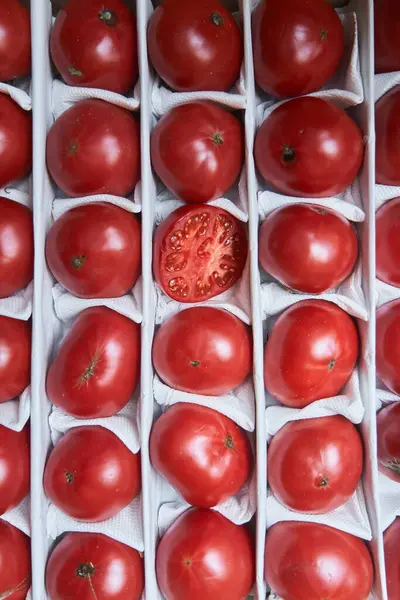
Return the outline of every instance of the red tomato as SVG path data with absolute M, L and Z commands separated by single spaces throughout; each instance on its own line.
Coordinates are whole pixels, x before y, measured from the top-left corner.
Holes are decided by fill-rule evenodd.
M 13 508 L 19 504 L 29 492 L 30 484 L 30 444 L 29 427 L 27 424 L 21 432 L 17 432 L 0 425 L 0 515 Z
M 64 193 L 74 197 L 101 194 L 111 194 L 124 197 L 131 192 L 139 180 L 140 174 L 140 127 L 135 117 L 125 109 L 97 99 L 78 102 L 62 114 L 55 122 L 49 132 L 47 142 L 47 163 L 51 176 Z
M 363 142 L 361 133 L 355 122 L 339 107 L 324 99 L 312 97 L 304 97 L 285 102 L 275 109 L 262 125 L 257 134 L 255 142 L 255 159 L 257 167 L 264 179 L 275 187 L 278 192 L 289 195 L 319 198 L 333 196 L 339 194 L 353 182 L 361 166 L 363 158 Z
M 28 175 L 32 166 L 32 121 L 31 114 L 21 108 L 7 95 L 0 92 L 0 188 L 5 187 L 11 182 L 22 179 Z
M 64 340 L 54 361 L 50 367 L 47 377 L 47 391 L 50 401 L 67 413 L 78 418 L 96 418 L 114 415 L 126 405 L 138 384 L 140 369 L 140 327 L 128 318 L 114 311 L 104 307 L 93 307 L 82 312 Z
M 46 256 L 49 267 L 55 278 L 71 293 L 81 298 L 97 298 L 120 297 L 132 289 L 138 278 L 141 266 L 141 231 L 139 222 L 134 215 L 112 204 L 104 203 L 94 203 L 76 207 L 65 213 L 57 220 L 48 233 L 46 247 Z
M 250 331 L 237 317 L 223 310 L 210 307 L 195 307 L 176 313 L 165 322 L 156 333 L 153 348 L 153 360 L 156 371 L 162 380 L 171 387 L 186 392 L 210 396 L 220 396 L 239 386 L 250 373 L 252 358 L 252 345 Z
M 141 598 L 144 587 L 144 569 L 142 556 L 136 550 L 109 537 L 101 534 L 80 532 L 78 533 L 68 533 L 56 547 L 53 551 L 48 562 L 46 572 L 46 586 L 50 598 L 56 600 L 69 600 L 73 598 L 81 600 L 93 600 L 98 597 L 104 600 L 137 600 Z
M 400 482 L 400 402 L 395 402 L 380 410 L 377 416 L 378 448 L 378 454 L 379 468 L 381 472 L 394 481 Z
M 268 531 L 265 548 L 265 576 L 273 591 L 286 600 L 318 600 L 331 598 L 337 600 L 366 600 L 372 587 L 373 573 L 372 560 L 365 544 L 361 539 L 339 530 L 320 524 L 301 522 L 279 522 Z
M 384 535 L 384 543 L 385 559 L 388 600 L 397 600 L 400 596 L 400 526 L 400 520 L 398 517 L 385 532 Z
M 80 426 L 71 429 L 61 438 L 52 451 L 46 465 L 44 476 L 44 487 L 49 500 L 65 513 L 74 519 L 92 522 L 101 522 L 114 516 L 134 500 L 141 490 L 140 461 L 140 454 L 133 454 L 117 436 L 109 430 L 98 426 Z
M 7 317 L 0 316 L 0 403 L 10 400 L 19 396 L 27 388 L 30 383 L 31 353 L 31 324 L 27 322 Z
M 259 230 L 259 259 L 263 268 L 285 286 L 300 292 L 318 294 L 336 287 L 346 279 L 353 270 L 358 254 L 358 241 L 354 227 L 342 215 L 322 206 L 310 204 L 293 204 L 274 210 L 266 219 Z
M 396 132 L 400 129 L 400 86 L 396 86 L 378 101 L 375 108 L 376 138 L 376 183 L 386 185 L 400 185 L 400 139 Z
M 7 0 L 0 3 L 0 81 L 4 82 L 29 75 L 31 71 L 31 40 L 30 17 L 28 10 L 19 0 Z
M 138 76 L 137 34 L 135 19 L 130 9 L 120 0 L 107 0 L 106 4 L 101 0 L 69 0 L 57 15 L 51 34 L 50 43 L 51 55 L 55 65 L 66 83 L 73 86 L 105 89 L 123 94 L 133 88 Z
M 400 40 L 399 36 L 400 10 L 400 3 L 396 0 L 374 0 L 374 28 L 375 38 L 374 42 L 375 48 L 375 73 L 391 72 L 400 70 Z
M 302 408 L 317 400 L 338 394 L 349 378 L 356 364 L 359 348 L 358 332 L 354 322 L 347 313 L 333 303 L 321 300 L 306 300 L 294 304 L 280 315 L 272 330 L 265 347 L 264 368 L 265 385 L 268 392 L 283 404 L 295 408 Z
M 23 532 L 4 521 L 0 519 L 0 598 L 6 598 L 10 600 L 25 600 L 31 584 L 31 556 L 30 539 Z
M 376 272 L 378 279 L 396 287 L 400 287 L 400 265 L 398 259 L 400 252 L 400 198 L 394 198 L 381 206 L 376 214 Z
M 167 85 L 179 92 L 210 90 L 222 91 L 230 89 L 238 79 L 243 58 L 243 42 L 240 30 L 232 14 L 217 0 L 202 0 L 198 2 L 189 2 L 185 0 L 164 0 L 161 6 L 157 7 L 150 19 L 147 36 L 149 56 L 154 68 Z
M 196 102 L 175 107 L 162 117 L 151 134 L 151 154 L 153 167 L 164 184 L 176 197 L 189 203 L 203 203 L 221 197 L 237 180 L 244 162 L 244 151 L 243 128 L 238 119 L 218 105 L 207 102 Z
M 247 529 L 243 526 L 237 526 L 215 511 L 204 509 L 190 509 L 180 516 L 164 535 L 158 547 L 156 561 L 157 577 L 160 588 L 164 596 L 169 600 L 220 600 L 224 599 L 235 600 L 245 600 L 251 589 L 254 581 L 254 548 Z
M 5 298 L 12 295 L 26 287 L 32 279 L 33 275 L 33 258 L 34 254 L 33 223 L 32 212 L 26 207 L 21 204 L 5 198 L 0 197 L 0 298 Z
M 377 310 L 376 319 L 376 368 L 377 374 L 381 381 L 394 393 L 400 394 L 400 300 L 396 300 L 383 305 Z
M 217 207 L 200 205 L 181 206 L 169 215 L 158 227 L 155 234 L 153 248 L 153 259 L 154 275 L 158 284 L 169 297 L 180 302 L 201 302 L 216 296 L 232 287 L 241 276 L 247 259 L 247 238 L 243 224 L 227 212 Z
M 344 50 L 344 36 L 343 27 L 339 17 L 333 8 L 324 0 L 309 0 L 305 3 L 297 0 L 281 0 L 277 2 L 270 2 L 263 0 L 254 11 L 252 19 L 254 63 L 256 83 L 267 93 L 277 97 L 292 97 L 310 93 L 319 89 L 331 78 L 338 69 Z
M 188 403 L 178 403 L 167 409 L 155 423 L 152 430 L 150 442 L 150 455 L 153 466 L 183 497 L 190 504 L 201 507 L 212 507 L 225 501 L 237 494 L 250 477 L 253 466 L 253 455 L 247 435 L 235 422 L 220 413 L 209 408 Z
M 361 476 L 363 465 L 363 446 L 357 429 L 344 417 L 336 415 L 329 417 L 308 419 L 289 422 L 273 437 L 268 450 L 268 476 L 271 489 L 280 502 L 292 510 L 312 514 L 322 514 L 332 511 L 345 503 L 355 492 Z

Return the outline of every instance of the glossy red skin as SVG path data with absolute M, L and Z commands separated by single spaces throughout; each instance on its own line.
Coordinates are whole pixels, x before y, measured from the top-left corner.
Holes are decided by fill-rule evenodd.
M 54 549 L 47 564 L 46 573 L 46 585 L 49 596 L 52 600 L 69 600 L 73 598 L 81 600 L 93 600 L 98 597 L 104 600 L 140 600 L 144 587 L 144 571 L 143 558 L 136 550 L 105 535 L 94 533 L 78 532 L 80 533 L 68 533 Z
M 397 132 L 400 128 L 400 86 L 396 86 L 379 100 L 375 107 L 376 139 L 376 183 L 386 185 L 400 185 L 400 140 Z
M 31 362 L 31 323 L 3 316 L 0 316 L 0 404 L 17 397 L 27 388 L 30 383 L 31 373 L 30 374 Z
M 70 517 L 81 521 L 100 522 L 113 517 L 134 500 L 141 490 L 140 454 L 133 454 L 117 436 L 109 430 L 98 426 L 80 426 L 71 429 L 61 438 L 52 451 L 46 464 L 44 476 L 44 487 L 49 500 Z
M 156 333 L 153 346 L 153 363 L 159 377 L 172 388 L 190 393 L 212 396 L 220 396 L 241 385 L 250 373 L 252 362 L 252 344 L 250 330 L 237 317 L 226 311 L 210 307 L 195 307 L 178 312 L 163 323 Z
M 17 528 L 0 519 L 0 597 L 7 598 L 7 600 L 25 600 L 31 585 L 31 546 L 29 537 Z
M 265 576 L 273 591 L 286 600 L 319 600 L 331 598 L 335 600 L 367 600 L 372 585 L 373 575 L 373 567 L 371 558 L 365 543 L 360 539 L 342 531 L 320 524 L 301 522 L 279 522 L 268 531 L 265 548 Z
M 400 402 L 393 402 L 378 412 L 377 418 L 378 446 L 378 465 L 381 472 L 394 481 L 400 482 Z
M 389 528 L 384 533 L 384 549 L 385 555 L 386 577 L 388 600 L 397 600 L 400 596 L 400 555 L 399 551 L 400 539 L 400 519 L 396 518 Z
M 294 304 L 280 315 L 271 332 L 265 348 L 264 361 L 264 370 L 265 384 L 267 391 L 284 405 L 294 408 L 302 408 L 317 400 L 337 395 L 348 380 L 355 366 L 358 357 L 359 347 L 358 333 L 354 322 L 349 315 L 333 303 L 321 300 L 306 300 Z
M 151 157 L 154 170 L 169 190 L 178 198 L 189 203 L 201 203 L 222 197 L 237 180 L 244 162 L 244 150 L 243 127 L 237 118 L 219 106 L 208 102 L 193 102 L 172 108 L 158 123 L 151 133 Z
M 380 73 L 391 72 L 400 70 L 400 6 L 397 0 L 374 0 L 374 31 L 375 37 L 374 41 L 375 51 L 375 73 Z
M 70 292 L 79 298 L 100 298 L 119 297 L 129 292 L 137 281 L 141 268 L 141 228 L 136 216 L 112 204 L 104 203 L 94 203 L 76 207 L 63 214 L 54 224 L 48 233 L 46 245 L 46 255 L 47 263 L 54 277 Z
M 30 113 L 21 108 L 7 95 L 0 92 L 0 187 L 4 187 L 10 183 L 24 178 L 28 175 L 32 167 L 32 118 Z
M 398 258 L 400 254 L 400 198 L 395 198 L 383 204 L 376 213 L 376 274 L 378 279 L 396 287 L 400 287 L 400 266 Z
M 351 223 L 339 213 L 324 207 L 312 204 L 291 204 L 275 210 L 269 214 L 259 229 L 259 260 L 264 270 L 271 275 L 286 287 L 303 293 L 318 294 L 336 287 L 346 279 L 353 270 L 358 254 L 358 242 L 355 230 Z
M 20 0 L 8 0 L 0 3 L 0 81 L 5 82 L 30 75 L 31 70 L 31 42 L 30 15 L 26 7 L 21 4 Z
M 150 18 L 147 35 L 149 58 L 156 71 L 166 84 L 174 90 L 180 92 L 207 90 L 223 91 L 231 88 L 239 78 L 243 57 L 243 39 L 239 28 L 231 13 L 217 0 L 203 0 L 199 2 L 187 2 L 187 0 L 165 0 L 154 12 Z M 213 22 L 212 15 L 217 15 Z
M 53 179 L 65 194 L 74 197 L 101 194 L 111 194 L 124 197 L 129 194 L 138 182 L 140 177 L 140 129 L 137 119 L 128 111 L 120 107 L 98 99 L 90 99 L 76 103 L 58 118 L 50 129 L 47 140 L 47 165 Z
M 359 433 L 352 423 L 343 417 L 337 415 L 329 417 L 307 419 L 289 422 L 273 437 L 268 449 L 268 478 L 272 491 L 280 502 L 292 510 L 312 514 L 322 514 L 332 511 L 345 503 L 355 492 L 361 476 L 363 465 L 363 448 Z
M 23 205 L 8 199 L 0 197 L 0 298 L 5 298 L 12 295 L 26 287 L 33 278 L 33 264 L 34 250 L 33 227 L 33 219 L 31 210 Z
M 255 141 L 255 160 L 257 168 L 265 180 L 276 188 L 279 193 L 294 196 L 316 198 L 333 196 L 342 192 L 354 181 L 361 166 L 363 158 L 363 142 L 361 133 L 357 125 L 343 110 L 329 101 L 314 97 L 303 97 L 288 101 L 276 108 L 264 122 L 258 131 Z
M 377 310 L 376 319 L 376 367 L 377 375 L 384 384 L 394 393 L 400 394 L 400 300 L 396 300 L 383 305 Z
M 215 506 L 231 498 L 238 493 L 250 477 L 253 466 L 253 457 L 251 447 L 246 433 L 233 421 L 219 412 L 206 407 L 188 403 L 178 403 L 167 409 L 153 425 L 150 441 L 150 455 L 153 466 L 180 494 L 190 505 L 206 508 Z
M 47 374 L 47 393 L 51 402 L 66 413 L 76 417 L 85 419 L 112 416 L 122 409 L 130 399 L 139 381 L 140 369 L 140 327 L 130 319 L 114 311 L 104 307 L 88 308 L 80 314 L 64 340 Z
M 172 212 L 158 227 L 155 233 L 153 244 L 153 264 L 154 276 L 159 286 L 170 298 L 183 303 L 192 303 L 201 302 L 214 297 L 231 288 L 241 276 L 247 260 L 247 238 L 243 224 L 224 210 L 211 206 L 200 205 L 183 206 Z
M 109 0 L 105 3 L 101 0 L 69 0 L 57 15 L 51 32 L 50 43 L 51 56 L 64 81 L 71 86 L 99 88 L 123 94 L 133 87 L 138 77 L 137 35 L 135 18 L 131 10 L 120 0 Z
M 19 504 L 29 492 L 30 484 L 30 442 L 29 427 L 27 424 L 20 433 L 0 425 L 0 515 L 13 508 Z
M 237 526 L 218 513 L 212 510 L 195 508 L 187 511 L 177 519 L 164 535 L 158 547 L 156 559 L 156 566 L 158 583 L 163 594 L 169 600 L 220 600 L 224 599 L 235 600 L 245 600 L 250 592 L 254 581 L 254 549 L 248 530 L 243 526 Z
M 264 0 L 257 7 L 253 14 L 252 22 L 254 65 L 256 82 L 266 92 L 276 97 L 292 97 L 310 93 L 319 89 L 331 78 L 338 69 L 344 50 L 344 36 L 343 27 L 339 17 L 331 5 L 324 0 L 310 0 L 306 3 L 300 3 L 296 0 L 283 0 L 279 2 L 269 2 Z

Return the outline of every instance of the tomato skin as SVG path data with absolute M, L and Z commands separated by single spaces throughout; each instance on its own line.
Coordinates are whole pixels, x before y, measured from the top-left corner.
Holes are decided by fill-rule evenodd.
M 141 267 L 141 228 L 136 216 L 112 204 L 104 203 L 94 203 L 76 207 L 63 214 L 54 224 L 48 233 L 46 245 L 46 257 L 49 268 L 56 279 L 70 292 L 79 298 L 100 298 L 119 297 L 129 292 L 137 281 Z
M 399 37 L 400 31 L 399 27 L 400 17 L 400 7 L 397 0 L 374 0 L 374 31 L 375 61 L 375 73 L 379 73 L 392 72 L 400 70 L 400 46 Z
M 376 315 L 376 370 L 378 378 L 393 392 L 400 395 L 400 300 L 396 300 L 385 304 L 378 309 Z
M 243 57 L 243 41 L 241 33 L 231 13 L 217 0 L 203 0 L 199 3 L 182 0 L 164 0 L 161 6 L 157 7 L 150 19 L 147 34 L 149 58 L 158 74 L 171 89 L 181 92 L 208 90 L 222 91 L 229 90 L 239 78 Z
M 400 403 L 394 402 L 379 411 L 377 418 L 378 446 L 378 465 L 381 472 L 394 481 L 400 482 Z
M 400 248 L 399 238 L 400 230 L 400 197 L 388 201 L 383 204 L 376 213 L 376 274 L 378 279 L 396 287 L 400 287 L 400 267 L 397 257 L 399 256 Z
M 354 227 L 341 214 L 322 206 L 307 204 L 293 204 L 277 209 L 268 215 L 259 230 L 259 260 L 264 270 L 271 275 L 286 287 L 304 293 L 317 294 L 335 288 L 347 278 L 353 270 L 358 254 L 358 241 Z
M 30 209 L 23 205 L 8 199 L 0 197 L 0 298 L 6 298 L 23 289 L 29 284 L 33 277 L 33 259 L 34 253 L 33 222 L 32 213 Z
M 8 401 L 19 396 L 27 388 L 30 383 L 31 353 L 31 323 L 7 317 L 0 316 L 0 403 Z
M 395 600 L 400 597 L 400 555 L 399 551 L 400 531 L 400 519 L 396 518 L 394 522 L 390 526 L 384 533 L 384 545 L 385 559 L 388 600 Z
M 151 153 L 153 168 L 166 186 L 177 198 L 189 203 L 201 203 L 222 197 L 237 180 L 244 162 L 244 144 L 243 127 L 237 118 L 219 106 L 208 102 L 194 102 L 175 107 L 162 117 L 151 133 Z
M 252 22 L 255 77 L 258 85 L 267 93 L 279 98 L 299 96 L 318 90 L 331 78 L 338 69 L 344 50 L 344 36 L 343 27 L 339 17 L 333 7 L 323 0 L 313 0 L 306 3 L 300 3 L 295 0 L 285 0 L 278 2 L 262 1 L 254 11 Z
M 29 537 L 17 528 L 0 519 L 0 597 L 8 598 L 11 600 L 25 600 L 31 584 L 31 546 Z
M 243 526 L 237 526 L 213 510 L 193 508 L 187 511 L 177 519 L 164 535 L 159 544 L 156 559 L 156 566 L 158 583 L 165 598 L 169 600 L 220 600 L 224 598 L 231 600 L 246 600 L 254 582 L 254 548 L 247 529 Z
M 123 94 L 133 87 L 138 77 L 138 64 L 136 22 L 132 12 L 121 0 L 107 0 L 106 6 L 102 0 L 87 0 L 83 3 L 79 0 L 69 0 L 57 15 L 51 32 L 50 43 L 51 56 L 64 81 L 71 86 L 98 88 Z
M 18 78 L 21 78 L 29 75 L 31 71 L 31 40 L 30 17 L 28 10 L 19 0 L 9 0 L 0 3 L 0 81 L 5 82 Z
M 28 175 L 32 167 L 32 119 L 31 114 L 21 108 L 7 95 L 0 93 L 0 137 L 1 141 L 0 148 L 0 187 L 4 187 L 10 183 L 22 179 Z
M 17 506 L 25 497 L 28 494 L 30 486 L 30 442 L 29 427 L 27 424 L 20 433 L 0 425 L 0 515 Z
M 386 185 L 400 185 L 400 141 L 396 133 L 400 127 L 400 86 L 396 86 L 386 94 L 376 103 L 375 110 L 376 134 L 376 183 Z
M 307 419 L 289 422 L 273 436 L 268 451 L 268 477 L 270 486 L 277 499 L 291 510 L 313 514 L 322 514 L 332 511 L 345 503 L 355 492 L 361 476 L 363 465 L 363 448 L 359 433 L 352 423 L 343 417 L 337 415 L 329 417 Z
M 87 419 L 104 417 L 114 415 L 126 405 L 133 393 L 139 381 L 140 367 L 140 327 L 128 318 L 114 311 L 104 307 L 95 307 L 84 310 L 79 316 L 64 340 L 47 374 L 47 393 L 51 402 L 66 413 L 79 418 Z
M 372 560 L 365 544 L 361 539 L 339 530 L 320 524 L 304 522 L 278 522 L 267 533 L 265 549 L 265 577 L 276 594 L 288 600 L 320 600 L 325 597 L 337 600 L 366 600 L 372 587 L 373 573 Z
M 363 142 L 361 133 L 357 125 L 343 110 L 327 100 L 313 97 L 302 97 L 286 102 L 275 109 L 263 123 L 258 131 L 255 141 L 255 159 L 256 165 L 263 178 L 281 193 L 293 196 L 316 198 L 333 196 L 342 192 L 354 181 L 361 166 L 363 158 Z
M 302 408 L 317 400 L 337 395 L 349 378 L 356 364 L 359 348 L 358 332 L 354 322 L 349 315 L 333 303 L 321 300 L 306 300 L 294 304 L 282 313 L 273 327 L 265 348 L 264 361 L 264 370 L 265 384 L 267 391 L 284 405 L 294 408 Z
M 129 194 L 140 179 L 140 127 L 135 117 L 125 109 L 97 99 L 80 101 L 64 112 L 55 122 L 48 133 L 47 144 L 47 166 L 54 181 L 67 196 L 75 197 L 100 194 L 111 194 L 123 197 Z
M 78 426 L 67 431 L 53 449 L 46 464 L 44 476 L 44 488 L 49 500 L 65 513 L 71 517 L 81 521 L 100 522 L 113 517 L 134 500 L 141 490 L 140 454 L 133 454 L 117 436 L 109 430 L 99 426 Z

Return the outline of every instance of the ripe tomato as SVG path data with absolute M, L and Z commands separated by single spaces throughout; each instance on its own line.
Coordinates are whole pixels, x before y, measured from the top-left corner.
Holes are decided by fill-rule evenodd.
M 400 265 L 398 259 L 400 251 L 400 198 L 394 198 L 381 206 L 376 214 L 376 274 L 379 279 L 393 286 L 400 287 Z
M 133 454 L 117 436 L 109 430 L 98 426 L 80 426 L 71 429 L 61 438 L 52 451 L 46 465 L 44 476 L 44 487 L 49 500 L 70 517 L 83 521 L 98 522 L 111 518 L 132 502 L 139 493 L 141 488 L 140 463 L 140 454 Z
M 381 472 L 394 481 L 400 482 L 400 402 L 394 402 L 378 412 L 377 419 L 378 443 L 378 454 L 379 468 Z
M 223 599 L 236 600 L 246 600 L 254 582 L 254 552 L 253 545 L 246 527 L 237 526 L 215 511 L 206 509 L 190 509 L 180 516 L 164 535 L 158 547 L 156 561 L 157 579 L 163 595 L 170 600 L 219 600 Z
M 284 0 L 277 2 L 270 2 L 263 0 L 253 13 L 253 45 L 255 76 L 257 84 L 267 93 L 277 97 L 292 97 L 310 93 L 319 89 L 332 77 L 338 68 L 344 51 L 344 36 L 343 27 L 339 17 L 333 8 L 324 0 L 312 0 L 302 4 L 295 0 Z
M 106 4 L 101 0 L 87 0 L 83 3 L 79 0 L 69 0 L 57 15 L 51 34 L 50 43 L 51 55 L 55 65 L 66 83 L 73 86 L 99 88 L 123 94 L 133 88 L 138 76 L 137 36 L 135 19 L 130 9 L 120 0 L 107 0 Z
M 288 101 L 276 108 L 260 127 L 255 140 L 255 159 L 257 167 L 264 179 L 275 187 L 278 192 L 289 195 L 319 198 L 333 196 L 340 193 L 353 182 L 361 166 L 363 158 L 363 142 L 361 133 L 355 122 L 339 107 L 324 99 L 312 97 L 304 97 Z
M 0 316 L 0 403 L 10 400 L 19 396 L 27 388 L 30 383 L 31 353 L 31 324 L 27 322 L 7 317 Z
M 281 314 L 274 326 L 265 347 L 264 368 L 265 386 L 269 393 L 283 404 L 290 407 L 302 408 L 317 400 L 338 394 L 351 375 L 358 357 L 359 345 L 358 333 L 353 320 L 340 308 L 333 303 L 321 300 L 306 300 L 294 304 Z
M 376 368 L 377 374 L 381 381 L 394 393 L 400 394 L 400 300 L 396 300 L 383 305 L 377 310 L 376 319 Z
M 55 278 L 71 293 L 81 298 L 97 298 L 120 297 L 132 289 L 138 278 L 141 266 L 141 231 L 139 222 L 135 216 L 112 204 L 102 203 L 94 203 L 76 207 L 65 213 L 57 220 L 48 233 L 46 247 L 46 256 L 48 265 Z
M 259 259 L 263 268 L 285 286 L 300 292 L 318 294 L 336 287 L 346 279 L 353 270 L 358 254 L 358 241 L 354 227 L 342 215 L 322 206 L 307 204 L 293 204 L 274 210 L 266 219 L 259 230 Z
M 14 181 L 22 179 L 29 174 L 32 166 L 32 119 L 31 114 L 21 108 L 7 95 L 0 93 L 0 188 L 5 186 Z
M 27 424 L 21 432 L 17 432 L 0 425 L 0 515 L 13 508 L 19 504 L 29 492 L 30 484 L 30 444 L 29 427 Z
M 372 587 L 373 573 L 372 560 L 365 544 L 361 539 L 339 530 L 320 524 L 301 522 L 281 522 L 274 525 L 267 533 L 265 549 L 265 577 L 276 594 L 288 600 L 319 600 L 323 598 L 361 600 L 366 600 Z
M 224 210 L 213 206 L 192 205 L 180 207 L 169 215 L 158 227 L 155 234 L 153 248 L 153 259 L 154 275 L 158 284 L 167 295 L 176 301 L 189 303 L 201 302 L 216 296 L 232 287 L 241 276 L 247 259 L 247 238 L 243 224 Z
M 136 550 L 105 535 L 94 533 L 68 533 L 56 547 L 53 551 L 48 562 L 46 572 L 46 586 L 50 599 L 65 600 L 75 598 L 81 600 L 93 600 L 98 597 L 104 600 L 137 600 L 141 598 L 144 587 L 144 569 L 142 556 Z
M 235 422 L 220 413 L 209 408 L 188 403 L 178 403 L 167 409 L 153 426 L 150 441 L 150 455 L 153 466 L 183 497 L 190 504 L 201 507 L 213 507 L 236 495 L 250 477 L 253 466 L 253 455 L 247 435 Z
M 169 190 L 178 198 L 190 203 L 202 203 L 221 197 L 238 179 L 244 160 L 243 127 L 237 118 L 218 105 L 207 102 L 196 102 L 177 106 L 164 115 L 153 130 L 151 137 L 151 154 L 153 166 L 157 174 Z
M 232 14 L 217 0 L 203 0 L 199 2 L 187 2 L 187 0 L 165 0 L 151 15 L 148 30 L 148 49 L 150 59 L 159 76 L 175 91 L 182 92 L 205 90 L 225 91 L 231 88 L 238 79 L 243 58 L 243 42 L 240 30 Z
M 100 194 L 111 194 L 124 197 L 131 192 L 139 180 L 140 174 L 140 129 L 136 118 L 127 110 L 98 99 L 80 101 L 62 114 L 55 122 L 49 132 L 47 142 L 47 163 L 51 176 L 64 193 L 73 197 Z
M 375 49 L 375 73 L 391 72 L 400 70 L 400 44 L 399 33 L 400 11 L 400 6 L 398 0 L 374 0 L 374 29 L 375 37 L 374 41 Z
M 64 340 L 54 361 L 51 365 L 47 377 L 47 391 L 50 401 L 67 413 L 78 418 L 96 418 L 114 415 L 126 405 L 138 384 L 140 369 L 140 327 L 128 318 L 114 311 L 104 307 L 93 307 L 82 312 Z
M 210 307 L 195 307 L 176 313 L 165 322 L 156 333 L 153 346 L 153 360 L 155 369 L 162 380 L 171 387 L 186 392 L 210 396 L 219 396 L 232 390 L 242 384 L 251 371 L 252 347 L 250 331 L 237 317 L 223 310 Z
M 0 3 L 0 81 L 4 82 L 29 75 L 31 71 L 31 41 L 30 16 L 26 7 L 21 4 L 20 0 L 9 0 Z
M 23 532 L 4 521 L 0 519 L 0 598 L 6 598 L 12 600 L 25 600 L 31 584 L 31 558 L 30 539 Z
M 400 185 L 400 140 L 397 132 L 400 128 L 400 85 L 396 87 L 379 99 L 375 108 L 376 136 L 376 183 L 386 185 Z
M 308 419 L 289 422 L 273 437 L 268 450 L 268 476 L 271 489 L 280 502 L 292 510 L 312 514 L 322 514 L 332 511 L 345 503 L 355 492 L 361 476 L 363 464 L 363 446 L 358 431 L 348 420 L 341 416 L 337 415 L 329 417 Z
M 389 528 L 384 532 L 384 545 L 385 559 L 388 600 L 397 600 L 400 596 L 400 555 L 399 551 L 400 547 L 400 519 L 396 518 Z
M 1 197 L 0 198 L 0 298 L 5 298 L 12 295 L 26 287 L 32 279 L 33 275 L 33 257 L 34 253 L 33 222 L 32 213 L 28 208 L 17 202 Z

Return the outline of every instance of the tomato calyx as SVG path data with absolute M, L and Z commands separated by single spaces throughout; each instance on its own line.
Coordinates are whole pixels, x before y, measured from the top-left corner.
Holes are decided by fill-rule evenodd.
M 219 27 L 224 24 L 224 20 L 221 14 L 213 12 L 212 14 L 211 12 L 210 19 L 211 23 L 218 27 Z
M 76 76 L 81 77 L 83 76 L 83 73 L 79 70 L 71 66 L 71 67 L 68 68 L 69 73 Z
M 80 270 L 85 263 L 87 259 L 87 256 L 84 254 L 79 256 L 74 256 L 71 261 L 72 266 L 77 270 Z
M 29 577 L 30 576 L 26 576 L 15 588 L 12 588 L 0 593 L 0 599 L 4 599 L 10 597 L 14 592 L 18 592 L 23 590 L 28 587 Z
M 282 159 L 284 163 L 290 163 L 294 162 L 296 158 L 296 154 L 294 150 L 290 146 L 286 145 L 285 144 L 282 148 Z
M 95 368 L 99 359 L 96 355 L 91 361 L 88 366 L 80 377 L 79 380 L 80 384 L 82 385 L 88 381 L 88 380 L 94 376 L 95 372 Z
M 117 25 L 118 21 L 118 19 L 116 13 L 110 9 L 104 8 L 99 13 L 99 19 L 108 27 L 113 28 Z
M 212 135 L 212 140 L 216 145 L 220 145 L 224 143 L 224 141 L 221 133 L 219 132 L 217 132 Z
M 86 563 L 84 563 L 78 566 L 77 570 L 76 572 L 79 577 L 86 578 L 90 578 L 95 572 L 95 566 L 90 562 Z

